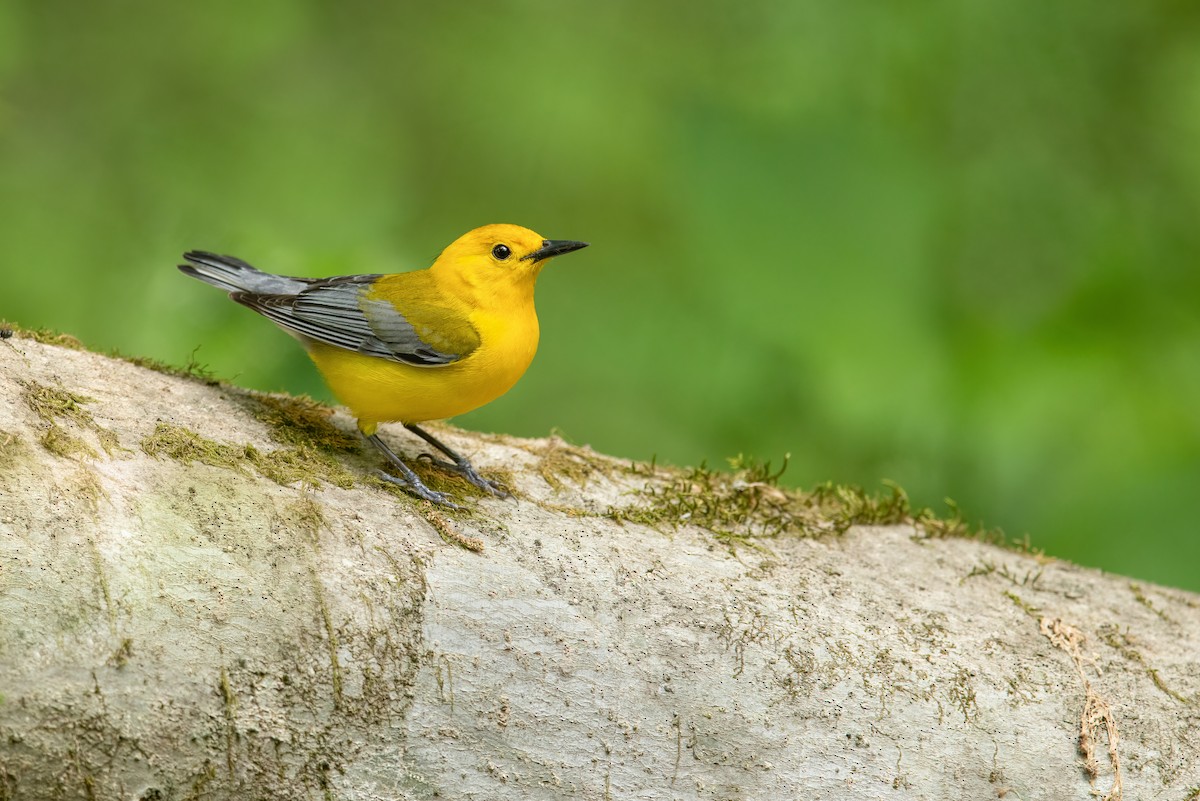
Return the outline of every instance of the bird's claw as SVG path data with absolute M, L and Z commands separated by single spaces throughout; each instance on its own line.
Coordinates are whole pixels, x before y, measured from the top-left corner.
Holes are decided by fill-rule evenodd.
M 503 499 L 512 498 L 512 494 L 505 486 L 498 482 L 484 477 L 477 473 L 473 468 L 467 467 L 461 473 L 466 479 L 476 486 L 496 497 Z
M 457 463 L 438 459 L 427 453 L 422 453 L 419 458 L 424 459 L 436 466 L 459 475 L 475 486 L 494 496 L 502 499 L 511 498 L 513 494 L 499 482 L 483 477 L 468 463 Z
M 419 481 L 415 482 L 391 474 L 383 470 L 377 470 L 376 475 L 383 480 L 401 487 L 412 494 L 424 500 L 452 509 L 460 510 L 464 508 L 453 502 L 449 494 L 431 489 Z

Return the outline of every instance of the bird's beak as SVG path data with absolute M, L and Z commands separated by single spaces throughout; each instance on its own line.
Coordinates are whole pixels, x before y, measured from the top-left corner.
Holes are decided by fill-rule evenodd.
M 585 242 L 566 240 L 544 240 L 541 248 L 524 256 L 521 260 L 529 260 L 536 262 L 581 249 L 589 245 Z

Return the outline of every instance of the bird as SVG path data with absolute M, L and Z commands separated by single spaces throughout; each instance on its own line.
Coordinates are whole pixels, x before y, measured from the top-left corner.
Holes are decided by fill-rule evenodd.
M 198 250 L 184 252 L 181 272 L 226 291 L 231 299 L 266 317 L 301 342 L 334 395 L 355 416 L 360 434 L 383 454 L 395 472 L 379 471 L 379 476 L 432 503 L 458 508 L 447 493 L 430 489 L 377 435 L 380 422 L 397 422 L 448 458 L 432 461 L 496 497 L 511 497 L 504 486 L 480 475 L 468 461 L 417 424 L 457 416 L 491 402 L 512 388 L 530 366 L 539 342 L 539 326 L 533 299 L 537 276 L 551 259 L 589 246 L 584 241 L 547 239 L 527 228 L 509 224 L 492 224 L 473 229 L 449 244 L 427 269 L 390 274 L 345 275 L 326 278 L 291 277 L 264 272 L 237 258 Z

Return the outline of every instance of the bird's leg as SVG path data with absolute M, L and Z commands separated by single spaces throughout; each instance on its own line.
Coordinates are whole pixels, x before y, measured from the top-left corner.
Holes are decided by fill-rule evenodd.
M 378 471 L 378 475 L 383 479 L 391 483 L 399 485 L 420 498 L 456 509 L 463 508 L 451 501 L 448 494 L 430 489 L 420 479 L 382 440 L 376 433 L 368 434 L 363 433 L 364 438 L 382 452 L 387 458 L 393 467 L 397 469 L 401 475 L 396 476 L 384 471 Z
M 467 459 L 458 454 L 426 431 L 414 424 L 403 423 L 407 429 L 434 447 L 450 458 L 451 462 L 429 457 L 432 462 L 445 469 L 458 473 L 474 485 L 500 498 L 508 498 L 512 495 L 503 485 L 482 476 L 473 468 Z

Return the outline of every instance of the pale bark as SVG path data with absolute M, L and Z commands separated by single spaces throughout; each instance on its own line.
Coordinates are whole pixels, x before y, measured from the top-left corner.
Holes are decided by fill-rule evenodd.
M 100 355 L 12 338 L 0 347 L 0 649 L 0 799 L 390 799 L 394 798 L 537 799 L 1086 799 L 1111 794 L 1118 765 L 1126 799 L 1195 799 L 1200 790 L 1200 598 L 962 538 L 933 538 L 914 526 L 859 527 L 813 539 L 794 532 L 740 542 L 693 525 L 653 528 L 604 517 L 610 507 L 655 503 L 637 491 L 670 479 L 543 441 L 485 438 L 444 428 L 446 437 L 485 469 L 509 469 L 519 500 L 467 498 L 475 513 L 431 518 L 423 507 L 363 480 L 379 461 L 366 451 L 340 458 L 355 487 L 282 485 L 263 477 L 250 458 L 222 467 L 143 452 L 160 421 L 230 446 L 225 456 L 283 449 L 241 391 L 161 374 Z M 82 405 L 92 418 L 37 405 L 38 388 L 62 389 L 95 399 Z M 384 435 L 410 457 L 420 445 L 397 426 Z M 481 553 L 446 542 L 431 521 L 453 536 L 479 539 Z

